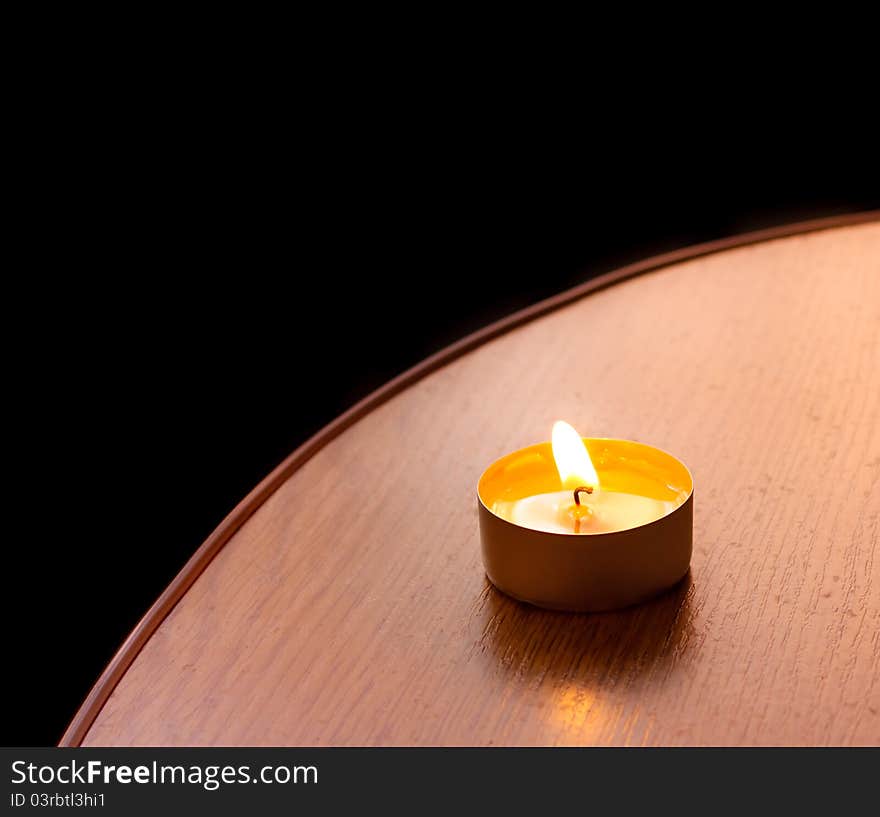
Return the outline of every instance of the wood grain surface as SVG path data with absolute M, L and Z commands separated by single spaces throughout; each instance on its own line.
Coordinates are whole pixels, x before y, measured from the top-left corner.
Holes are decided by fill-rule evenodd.
M 600 290 L 483 344 L 392 397 L 342 432 L 281 482 L 227 541 L 142 647 L 85 734 L 82 745 L 236 745 L 877 744 L 880 732 L 880 224 L 873 223 L 773 240 L 679 263 Z M 682 457 L 696 478 L 692 573 L 678 588 L 651 603 L 615 613 L 584 615 L 545 612 L 514 602 L 488 586 L 480 560 L 474 487 L 485 465 L 512 449 L 548 438 L 551 424 L 565 418 L 585 435 L 623 437 L 651 443 Z

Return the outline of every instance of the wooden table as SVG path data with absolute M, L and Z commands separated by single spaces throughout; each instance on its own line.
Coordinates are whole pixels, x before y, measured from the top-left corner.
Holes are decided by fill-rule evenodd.
M 85 702 L 62 742 L 67 745 L 234 745 L 877 744 L 880 736 L 880 226 L 876 213 L 754 235 L 676 253 L 607 276 L 467 339 L 385 387 L 293 454 L 240 505 L 197 553 L 129 638 Z M 586 435 L 623 437 L 653 443 L 682 457 L 696 477 L 692 572 L 679 587 L 651 603 L 614 613 L 586 615 L 551 613 L 519 604 L 493 590 L 482 573 L 474 487 L 485 465 L 512 449 L 546 438 L 555 419 L 564 417 Z

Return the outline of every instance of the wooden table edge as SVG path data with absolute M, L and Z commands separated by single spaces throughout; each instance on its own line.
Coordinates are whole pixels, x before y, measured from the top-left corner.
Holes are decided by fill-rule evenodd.
M 374 409 L 427 375 L 495 337 L 590 294 L 641 274 L 710 254 L 770 240 L 823 230 L 880 221 L 880 210 L 871 210 L 789 224 L 736 235 L 679 249 L 636 262 L 597 277 L 507 316 L 450 345 L 394 378 L 347 410 L 296 449 L 258 484 L 223 520 L 205 542 L 201 545 L 138 623 L 108 664 L 76 713 L 58 745 L 62 747 L 76 747 L 80 745 L 118 683 L 149 639 L 215 556 L 245 522 L 290 476 L 333 439 Z

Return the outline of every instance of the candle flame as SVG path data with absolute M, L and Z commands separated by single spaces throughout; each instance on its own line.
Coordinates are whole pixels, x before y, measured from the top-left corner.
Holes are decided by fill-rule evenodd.
M 570 425 L 563 421 L 557 421 L 553 427 L 551 440 L 554 459 L 564 488 L 572 490 L 580 486 L 597 488 L 599 484 L 598 477 L 588 452 L 578 432 Z

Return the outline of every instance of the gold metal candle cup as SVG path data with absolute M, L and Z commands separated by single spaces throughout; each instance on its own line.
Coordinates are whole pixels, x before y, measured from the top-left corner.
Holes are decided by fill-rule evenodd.
M 478 482 L 479 516 L 483 560 L 487 576 L 498 589 L 519 600 L 550 609 L 577 611 L 602 611 L 624 607 L 647 600 L 677 583 L 688 572 L 692 550 L 693 478 L 684 464 L 669 454 L 654 447 L 627 440 L 583 438 L 599 477 L 601 490 L 628 492 L 679 503 L 667 514 L 645 525 L 611 532 L 583 534 L 549 533 L 518 525 L 492 512 L 496 502 L 516 500 L 539 493 L 559 490 L 559 477 L 549 442 L 520 449 L 494 462 L 483 474 Z

